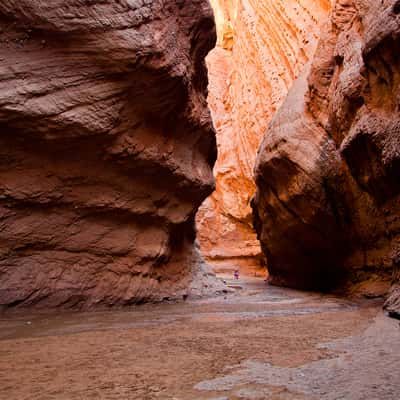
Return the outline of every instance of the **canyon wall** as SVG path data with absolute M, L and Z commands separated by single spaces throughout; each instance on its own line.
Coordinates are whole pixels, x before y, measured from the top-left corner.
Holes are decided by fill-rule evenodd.
M 1 0 L 0 8 L 0 306 L 40 306 L 89 307 L 97 304 L 116 305 L 201 293 L 213 287 L 213 277 L 202 270 L 202 263 L 195 245 L 194 216 L 201 203 L 215 189 L 212 169 L 216 156 L 215 133 L 206 101 L 207 73 L 204 58 L 215 44 L 216 36 L 212 10 L 207 0 L 154 0 L 150 1 L 78 0 Z
M 377 285 L 381 279 L 389 284 L 391 279 L 398 280 L 393 272 L 400 259 L 400 55 L 400 2 L 392 0 L 335 0 L 329 24 L 324 27 L 318 49 L 311 65 L 297 81 L 285 102 L 270 124 L 258 154 L 255 172 L 256 176 L 257 192 L 254 202 L 255 223 L 264 252 L 267 256 L 271 281 L 278 284 L 315 289 L 332 287 L 342 279 L 349 284 L 365 280 Z M 396 303 L 394 299 L 387 305 Z
M 315 51 L 320 25 L 324 22 L 330 8 L 330 0 L 211 0 L 216 18 L 218 43 L 207 59 L 210 83 L 208 99 L 217 133 L 218 158 L 214 171 L 216 178 L 216 190 L 206 201 L 201 208 L 197 218 L 198 234 L 203 254 L 216 270 L 227 270 L 242 267 L 253 269 L 260 266 L 261 250 L 253 227 L 250 203 L 255 191 L 253 171 L 257 150 L 266 130 L 269 121 L 283 101 L 294 80 Z

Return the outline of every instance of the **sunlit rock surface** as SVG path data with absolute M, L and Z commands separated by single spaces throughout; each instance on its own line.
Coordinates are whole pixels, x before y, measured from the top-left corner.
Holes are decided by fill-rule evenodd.
M 201 208 L 197 220 L 202 252 L 217 270 L 230 269 L 240 266 L 244 269 L 260 266 L 261 252 L 252 223 L 250 202 L 255 190 L 253 170 L 257 150 L 272 116 L 282 103 L 292 83 L 315 51 L 320 25 L 325 21 L 330 5 L 329 0 L 312 1 L 308 0 L 212 0 L 217 25 L 218 45 L 207 58 L 210 82 L 208 99 L 217 133 L 218 159 L 214 170 L 217 181 L 216 190 Z
M 400 5 L 398 1 L 352 0 L 334 1 L 333 13 L 321 36 L 319 46 L 311 66 L 295 84 L 285 103 L 271 122 L 259 151 L 256 166 L 257 193 L 254 203 L 256 225 L 263 249 L 267 256 L 271 281 L 279 284 L 310 288 L 330 288 L 343 279 L 349 284 L 361 281 L 368 281 L 375 286 L 380 281 L 395 282 L 400 279 L 393 274 L 393 268 L 400 258 L 400 89 L 400 58 L 397 50 L 400 44 Z M 393 291 L 388 307 L 398 307 L 398 289 Z
M 100 1 L 62 0 L 1 0 L 0 8 L 0 304 L 6 306 L 26 306 L 36 304 L 44 306 L 87 307 L 98 304 L 115 305 L 180 296 L 209 289 L 212 285 L 212 278 L 201 270 L 202 262 L 195 247 L 194 215 L 198 207 L 214 188 L 212 169 L 216 156 L 215 134 L 206 101 L 207 75 L 204 58 L 216 41 L 212 10 L 207 0 Z

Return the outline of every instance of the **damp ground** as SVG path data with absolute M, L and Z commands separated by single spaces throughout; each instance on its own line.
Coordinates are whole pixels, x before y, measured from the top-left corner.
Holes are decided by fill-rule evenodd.
M 373 300 L 352 301 L 316 293 L 307 293 L 268 286 L 262 279 L 246 278 L 226 282 L 235 289 L 232 293 L 212 299 L 191 301 L 174 304 L 144 305 L 128 309 L 97 312 L 38 314 L 24 313 L 0 315 L 0 399 L 37 400 L 137 399 L 142 400 L 162 399 L 169 400 L 289 400 L 293 399 L 362 400 L 398 400 L 400 391 L 400 323 L 383 315 L 379 301 Z

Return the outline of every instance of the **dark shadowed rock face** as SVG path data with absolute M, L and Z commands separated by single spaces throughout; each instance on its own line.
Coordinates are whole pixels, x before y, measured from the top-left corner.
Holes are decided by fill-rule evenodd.
M 292 89 L 285 103 L 272 122 L 259 152 L 255 172 L 258 190 L 253 203 L 254 215 L 259 237 L 268 259 L 272 283 L 308 288 L 330 288 L 346 277 L 347 282 L 364 280 L 377 281 L 384 278 L 390 281 L 395 260 L 400 251 L 400 85 L 400 23 L 399 2 L 392 0 L 337 0 L 334 5 L 330 23 L 322 32 L 319 46 L 312 64 Z
M 215 30 L 212 12 L 207 0 L 182 1 L 178 0 L 1 0 L 0 8 L 0 305 L 82 306 L 126 304 L 146 300 L 156 300 L 186 293 L 201 263 L 194 245 L 194 216 L 198 207 L 214 188 L 212 169 L 216 156 L 215 136 L 206 102 L 207 76 L 204 58 L 215 43 Z

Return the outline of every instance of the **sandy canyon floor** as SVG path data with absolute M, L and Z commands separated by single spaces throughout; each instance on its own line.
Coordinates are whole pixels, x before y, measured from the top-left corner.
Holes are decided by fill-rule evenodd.
M 146 305 L 120 311 L 82 313 L 34 314 L 1 314 L 0 319 L 0 399 L 36 399 L 40 400 L 61 399 L 116 399 L 221 400 L 258 399 L 285 400 L 298 399 L 399 400 L 400 386 L 400 322 L 384 316 L 377 301 L 354 302 L 314 293 L 305 293 L 267 286 L 261 279 L 249 279 L 238 282 L 243 288 L 220 298 L 175 304 Z

